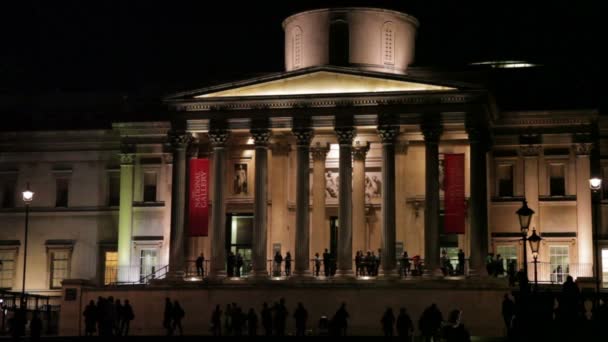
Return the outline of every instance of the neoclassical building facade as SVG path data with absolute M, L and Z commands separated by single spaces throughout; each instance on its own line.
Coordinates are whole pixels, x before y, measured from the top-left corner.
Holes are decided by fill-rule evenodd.
M 437 275 L 443 251 L 453 258 L 461 248 L 468 259 L 467 274 L 483 277 L 489 252 L 522 265 L 523 247 L 517 212 L 524 199 L 535 212 L 531 225 L 543 239 L 539 255 L 541 281 L 556 282 L 563 276 L 592 277 L 594 273 L 593 204 L 588 179 L 608 168 L 600 159 L 601 135 L 606 128 L 595 108 L 503 110 L 487 86 L 408 66 L 413 62 L 417 20 L 400 12 L 366 8 L 321 9 L 295 14 L 285 20 L 285 72 L 178 93 L 164 98 L 165 120 L 115 121 L 110 128 L 62 131 L 52 130 L 0 132 L 0 167 L 2 208 L 0 212 L 0 288 L 20 290 L 23 270 L 25 213 L 21 193 L 28 185 L 35 194 L 29 209 L 29 225 L 26 291 L 54 294 L 66 278 L 90 279 L 100 285 L 122 282 L 137 282 L 159 275 L 180 280 L 195 267 L 191 261 L 204 252 L 209 278 L 225 278 L 227 252 L 239 253 L 245 258 L 248 276 L 268 278 L 274 253 L 292 254 L 294 277 L 312 277 L 312 258 L 326 249 L 337 259 L 337 277 L 353 277 L 356 251 L 380 253 L 382 277 L 398 275 L 398 257 L 404 252 L 423 257 L 428 274 Z M 448 220 L 447 155 L 462 156 L 462 229 L 454 234 Z M 207 221 L 193 237 L 190 219 L 193 159 L 210 161 L 205 183 Z M 606 237 L 608 229 L 600 220 L 605 211 L 602 205 L 596 219 L 598 237 Z M 608 259 L 608 248 L 601 241 L 597 253 Z

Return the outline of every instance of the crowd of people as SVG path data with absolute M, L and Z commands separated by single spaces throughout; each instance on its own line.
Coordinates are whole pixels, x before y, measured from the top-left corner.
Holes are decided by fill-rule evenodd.
M 503 317 L 507 334 L 510 340 L 515 341 L 541 339 L 565 341 L 571 341 L 593 336 L 592 340 L 608 340 L 608 332 L 605 327 L 608 322 L 608 303 L 605 297 L 602 299 L 595 297 L 595 294 L 584 296 L 571 276 L 567 276 L 565 281 L 562 285 L 561 292 L 553 292 L 547 289 L 531 288 L 524 273 L 519 271 L 519 288 L 510 295 L 505 294 L 502 304 L 501 312 Z
M 128 336 L 131 321 L 135 318 L 134 311 L 130 304 L 129 300 L 125 300 L 122 305 L 120 299 L 115 299 L 111 296 L 107 298 L 99 296 L 97 302 L 90 300 L 83 313 L 85 326 L 85 336 L 93 336 L 97 333 L 98 336 Z

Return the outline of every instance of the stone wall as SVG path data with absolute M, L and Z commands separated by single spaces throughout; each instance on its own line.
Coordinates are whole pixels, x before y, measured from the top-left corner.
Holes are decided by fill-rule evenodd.
M 407 309 L 416 325 L 423 310 L 432 303 L 437 303 L 446 320 L 450 310 L 458 308 L 463 309 L 463 321 L 472 334 L 478 336 L 504 336 L 504 325 L 501 315 L 502 296 L 509 290 L 497 285 L 483 287 L 472 281 L 435 281 L 410 280 L 394 283 L 373 282 L 352 284 L 344 283 L 325 283 L 297 284 L 287 282 L 260 284 L 255 285 L 231 281 L 230 284 L 210 285 L 195 284 L 167 287 L 83 288 L 74 301 L 64 301 L 61 312 L 60 335 L 76 335 L 84 329 L 82 313 L 87 303 L 101 296 L 130 301 L 135 313 L 135 319 L 130 326 L 133 335 L 164 335 L 162 324 L 165 297 L 179 301 L 186 313 L 183 323 L 185 335 L 209 334 L 211 312 L 217 303 L 224 310 L 227 303 L 235 302 L 246 311 L 253 307 L 259 317 L 263 301 L 272 304 L 284 296 L 289 314 L 287 331 L 293 333 L 295 329 L 293 314 L 298 301 L 303 303 L 309 314 L 308 328 L 316 334 L 319 319 L 323 314 L 332 317 L 342 302 L 347 302 L 347 310 L 350 314 L 349 334 L 366 335 L 381 334 L 380 318 L 387 307 L 391 306 L 396 314 L 401 306 Z M 80 288 L 79 284 L 69 283 L 63 287 Z

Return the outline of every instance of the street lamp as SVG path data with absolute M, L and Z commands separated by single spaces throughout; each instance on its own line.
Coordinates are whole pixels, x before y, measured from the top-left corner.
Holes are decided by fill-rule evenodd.
M 25 205 L 25 227 L 24 250 L 24 262 L 22 282 L 21 308 L 26 304 L 25 297 L 26 270 L 27 260 L 28 233 L 29 209 L 29 204 L 33 201 L 34 193 L 30 190 L 29 185 L 29 181 L 26 186 L 26 190 L 22 194 L 22 198 Z
M 537 236 L 536 232 L 534 228 L 532 234 L 528 239 L 534 260 L 534 272 L 535 290 L 536 290 L 538 286 L 537 275 L 537 260 L 540 247 L 540 244 L 542 239 L 538 234 Z
M 531 219 L 534 213 L 534 211 L 527 206 L 527 201 L 524 199 L 522 202 L 522 208 L 518 209 L 516 213 L 519 218 L 520 227 L 522 235 L 524 254 L 524 258 L 523 262 L 524 264 L 524 268 L 526 279 L 528 275 L 527 260 L 527 249 L 526 244 L 527 236 Z
M 600 287 L 600 279 L 599 256 L 598 234 L 599 208 L 600 203 L 601 199 L 600 197 L 602 185 L 602 179 L 598 177 L 594 177 L 589 179 L 589 185 L 592 192 L 592 224 L 594 247 L 594 266 L 596 294 L 595 303 L 596 309 L 599 305 Z

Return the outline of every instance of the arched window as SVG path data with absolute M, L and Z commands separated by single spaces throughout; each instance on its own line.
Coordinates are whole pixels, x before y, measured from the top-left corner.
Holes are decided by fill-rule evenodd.
M 330 30 L 329 54 L 330 60 L 330 65 L 343 66 L 347 66 L 349 62 L 349 32 L 348 23 L 343 20 L 336 20 L 331 23 Z
M 386 65 L 394 65 L 395 61 L 394 55 L 395 35 L 395 31 L 393 22 L 387 22 L 383 25 L 382 32 L 382 45 L 383 63 Z
M 299 69 L 302 65 L 302 29 L 298 26 L 293 29 L 292 34 L 292 47 L 293 69 Z

